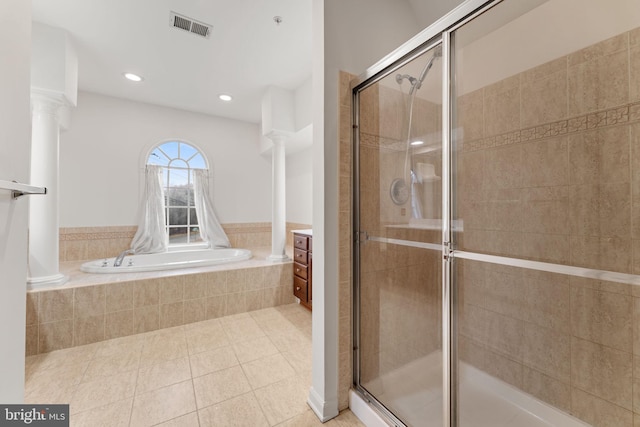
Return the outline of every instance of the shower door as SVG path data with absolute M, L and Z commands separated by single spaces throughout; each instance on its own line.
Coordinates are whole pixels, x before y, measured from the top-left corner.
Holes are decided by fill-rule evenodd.
M 356 249 L 357 266 L 355 272 L 357 286 L 355 310 L 360 314 L 355 316 L 358 349 L 354 369 L 361 391 L 391 418 L 410 426 L 442 425 L 442 419 L 442 253 L 442 198 L 441 187 L 442 165 L 441 123 L 442 75 L 441 48 L 437 40 L 404 63 L 358 92 L 356 107 L 359 111 L 356 122 L 356 199 L 354 223 L 359 237 Z
M 638 391 L 640 343 L 638 332 L 639 237 L 640 124 L 640 2 L 611 0 L 606 2 L 555 0 L 523 2 L 504 0 L 443 35 L 450 42 L 452 67 L 453 219 L 463 224 L 463 231 L 454 234 L 453 288 L 457 288 L 458 418 L 460 427 L 504 426 L 637 426 L 640 408 Z
M 397 425 L 458 427 L 635 426 L 640 418 L 640 115 L 640 0 L 502 0 L 490 1 L 470 0 L 425 31 L 423 43 L 414 39 L 369 72 L 354 87 L 355 216 L 354 323 L 356 351 L 354 375 L 355 388 Z

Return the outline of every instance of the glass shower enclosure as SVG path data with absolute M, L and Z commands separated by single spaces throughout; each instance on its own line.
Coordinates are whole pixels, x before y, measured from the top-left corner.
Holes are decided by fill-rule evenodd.
M 354 234 L 354 389 L 392 425 L 417 426 L 513 427 L 552 426 L 636 426 L 640 421 L 640 202 L 640 4 L 639 0 L 585 1 L 570 0 L 490 1 L 468 0 L 353 82 Z

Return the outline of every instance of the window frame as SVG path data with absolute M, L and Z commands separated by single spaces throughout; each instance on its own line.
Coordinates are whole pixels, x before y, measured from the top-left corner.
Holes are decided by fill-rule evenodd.
M 173 248 L 207 246 L 200 235 L 194 197 L 193 178 L 193 170 L 198 169 L 209 170 L 209 164 L 204 152 L 196 144 L 181 138 L 171 138 L 156 143 L 148 150 L 146 155 L 143 159 L 144 166 L 151 165 L 160 165 L 163 170 L 163 189 L 164 193 L 165 231 L 168 241 L 169 249 Z M 171 230 L 177 230 L 185 228 L 185 241 L 180 242 L 171 240 Z M 171 192 L 184 192 L 184 188 L 187 188 L 186 196 L 186 202 L 179 202 L 176 197 L 177 203 L 171 203 Z M 178 216 L 184 216 L 187 221 L 183 223 L 171 222 L 171 218 L 180 210 L 186 210 L 186 216 L 183 212 Z M 166 147 L 170 144 L 176 144 L 175 150 Z M 189 162 L 196 162 L 199 167 L 193 167 Z M 154 162 L 154 156 L 159 159 Z M 196 224 L 191 223 L 195 219 Z M 197 231 L 193 230 L 197 226 Z

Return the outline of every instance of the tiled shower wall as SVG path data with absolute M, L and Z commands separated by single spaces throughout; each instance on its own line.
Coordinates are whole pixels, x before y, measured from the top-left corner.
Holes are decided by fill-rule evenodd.
M 104 227 L 83 227 L 61 228 L 59 241 L 60 245 L 60 262 L 88 260 L 113 257 L 129 247 L 137 228 L 136 226 L 106 226 Z M 233 247 L 238 248 L 254 248 L 271 246 L 271 223 L 228 223 L 222 225 Z M 287 223 L 287 246 L 292 247 L 292 236 L 289 230 L 312 228 L 307 224 Z
M 348 394 L 353 380 L 352 361 L 353 355 L 352 350 L 353 346 L 351 322 L 352 318 L 352 225 L 352 149 L 351 126 L 351 94 L 349 81 L 356 76 L 340 71 L 339 76 L 339 168 L 339 252 L 339 384 L 338 397 L 339 409 L 342 410 L 348 407 Z
M 640 30 L 633 30 L 459 97 L 457 126 L 463 129 L 464 140 L 456 142 L 456 217 L 464 221 L 464 231 L 457 236 L 456 247 L 470 251 L 633 274 L 640 273 L 640 83 Z M 456 261 L 457 282 L 460 289 L 460 355 L 463 360 L 595 426 L 640 426 L 640 292 L 637 286 L 467 261 Z
M 464 231 L 455 236 L 458 249 L 634 274 L 640 273 L 640 101 L 640 30 L 633 30 L 460 97 L 457 102 L 458 127 L 463 129 L 464 140 L 455 141 L 455 216 L 464 222 Z M 640 426 L 640 293 L 636 286 L 466 261 L 455 261 L 455 283 L 459 290 L 459 343 L 461 359 L 517 387 L 596 426 Z M 431 319 L 433 328 L 441 328 L 429 304 L 439 303 L 440 293 L 417 289 L 412 283 L 432 283 L 438 263 L 427 264 L 425 254 L 400 253 L 387 245 L 369 242 L 364 247 L 365 265 L 376 266 L 370 273 L 367 308 L 360 317 L 363 324 L 363 353 L 376 354 L 362 364 L 363 380 L 373 379 L 423 352 L 438 348 L 401 342 L 409 324 L 402 321 L 412 300 L 427 299 L 419 322 Z M 371 173 L 361 190 L 363 219 L 375 227 L 408 220 L 409 213 L 387 202 L 389 182 L 385 182 L 385 166 L 401 136 L 402 110 L 398 95 L 384 89 L 361 98 L 361 162 Z M 349 74 L 341 74 L 340 154 L 340 239 L 351 234 L 351 146 Z M 349 240 L 341 243 L 341 303 L 351 286 Z M 435 342 L 441 339 L 425 330 L 405 338 Z M 341 349 L 341 379 L 351 372 L 344 345 Z M 401 350 L 404 356 L 386 357 L 385 346 Z M 349 340 L 341 318 L 341 343 Z M 432 121 L 433 115 L 422 115 L 417 121 Z M 349 383 L 341 382 L 341 397 Z M 374 105 L 368 115 L 366 105 Z

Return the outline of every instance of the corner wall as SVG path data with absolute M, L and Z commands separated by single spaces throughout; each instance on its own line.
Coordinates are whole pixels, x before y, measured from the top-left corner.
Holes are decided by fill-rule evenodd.
M 352 383 L 350 310 L 351 306 L 351 254 L 345 242 L 350 241 L 352 234 L 349 214 L 351 207 L 350 181 L 346 171 L 340 172 L 341 157 L 349 154 L 340 151 L 339 139 L 350 138 L 349 117 L 340 116 L 339 75 L 341 70 L 358 75 L 421 30 L 407 1 L 392 0 L 358 1 L 344 2 L 336 0 L 316 1 L 324 5 L 314 7 L 314 12 L 321 11 L 325 20 L 321 31 L 314 29 L 314 37 L 321 35 L 323 41 L 321 47 L 324 61 L 314 62 L 313 77 L 322 76 L 323 105 L 317 102 L 314 113 L 314 123 L 324 123 L 323 129 L 318 132 L 314 129 L 314 187 L 314 282 L 323 284 L 313 289 L 323 289 L 323 295 L 321 299 L 314 294 L 314 337 L 321 335 L 324 339 L 322 360 L 317 360 L 318 347 L 314 341 L 314 378 L 312 392 L 323 390 L 327 402 L 332 396 L 331 387 L 338 386 L 338 408 L 343 409 L 348 406 L 348 391 Z M 322 369 L 325 378 L 323 384 L 319 384 L 318 369 Z M 333 377 L 332 370 L 335 363 L 338 377 Z M 322 330 L 317 326 L 322 322 Z
M 30 86 L 31 3 L 20 0 L 2 1 L 2 12 L 0 16 L 0 88 L 0 115 L 2 122 L 0 129 L 0 174 L 0 180 L 14 180 L 29 184 L 30 120 L 29 98 Z M 25 296 L 27 269 L 27 244 L 28 200 L 30 196 L 12 200 L 10 191 L 2 190 L 0 196 L 0 269 L 2 273 L 0 281 L 0 363 L 1 370 L 0 401 L 4 404 L 21 404 L 24 400 Z

